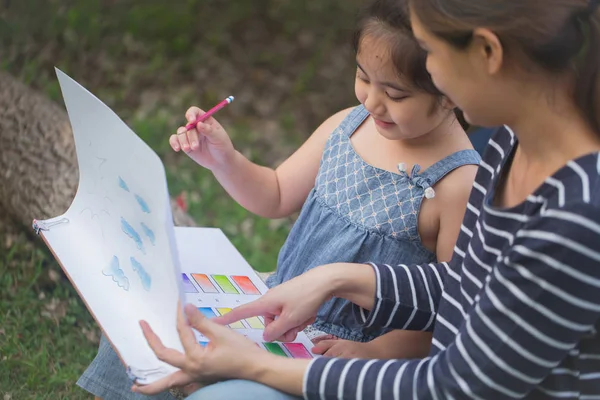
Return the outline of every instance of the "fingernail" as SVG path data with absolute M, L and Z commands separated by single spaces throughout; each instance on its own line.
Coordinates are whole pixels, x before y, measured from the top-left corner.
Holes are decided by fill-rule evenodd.
M 197 141 L 193 141 L 191 145 L 193 149 L 196 149 L 198 147 L 198 143 Z

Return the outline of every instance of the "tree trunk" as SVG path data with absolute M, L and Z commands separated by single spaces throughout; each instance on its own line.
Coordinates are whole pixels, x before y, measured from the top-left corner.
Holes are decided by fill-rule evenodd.
M 0 72 L 0 212 L 0 238 L 4 238 L 8 232 L 16 229 L 9 221 L 17 225 L 18 230 L 27 229 L 31 232 L 31 223 L 33 219 L 44 219 L 57 216 L 65 212 L 74 198 L 78 183 L 78 171 L 74 141 L 67 113 L 64 109 L 43 95 L 31 89 L 8 74 Z M 182 210 L 172 201 L 173 214 L 176 225 L 195 226 L 193 219 Z

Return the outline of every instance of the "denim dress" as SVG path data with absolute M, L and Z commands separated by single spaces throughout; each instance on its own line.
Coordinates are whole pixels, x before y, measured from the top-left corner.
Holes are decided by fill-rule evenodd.
M 408 172 L 404 164 L 399 164 L 397 174 L 371 166 L 358 155 L 351 144 L 350 137 L 369 115 L 363 106 L 358 106 L 348 115 L 329 137 L 325 147 L 315 185 L 304 204 L 300 214 L 279 254 L 277 271 L 267 279 L 267 286 L 272 287 L 291 279 L 317 266 L 335 262 L 347 262 L 358 263 L 375 262 L 381 264 L 397 262 L 399 255 L 405 264 L 422 264 L 436 261 L 436 255 L 422 245 L 418 232 L 417 221 L 422 202 L 435 195 L 433 186 L 448 173 L 459 167 L 470 164 L 479 165 L 480 155 L 474 150 L 463 150 L 450 155 L 423 171 L 416 165 Z M 322 306 L 313 325 L 314 329 L 343 339 L 363 342 L 371 340 L 387 332 L 386 330 L 363 328 L 353 315 L 349 302 L 335 297 Z

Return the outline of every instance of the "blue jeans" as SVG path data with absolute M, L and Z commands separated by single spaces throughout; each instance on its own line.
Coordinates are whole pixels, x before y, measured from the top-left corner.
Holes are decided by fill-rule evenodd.
M 297 400 L 302 398 L 289 395 L 264 385 L 250 381 L 240 380 L 231 380 L 210 385 L 198 390 L 186 398 L 186 400 Z
M 77 383 L 81 388 L 104 400 L 176 400 L 168 391 L 151 397 L 131 392 L 131 387 L 133 383 L 126 374 L 125 368 L 105 337 L 102 336 L 97 357 L 80 378 Z M 300 398 L 285 394 L 269 387 L 251 381 L 231 380 L 207 386 L 191 394 L 187 399 L 192 400 L 250 400 L 254 399 L 261 400 L 296 400 Z
M 94 360 L 77 382 L 78 386 L 92 394 L 105 400 L 117 399 L 122 400 L 176 400 L 168 391 L 154 396 L 148 396 L 132 392 L 131 387 L 133 383 L 128 376 L 124 366 L 106 338 L 102 335 L 100 343 L 98 354 Z

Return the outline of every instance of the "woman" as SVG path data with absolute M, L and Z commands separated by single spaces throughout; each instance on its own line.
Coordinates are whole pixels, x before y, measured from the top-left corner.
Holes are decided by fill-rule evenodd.
M 159 357 L 183 370 L 148 387 L 134 387 L 135 392 L 152 393 L 174 384 L 235 378 L 243 380 L 221 383 L 199 390 L 189 398 L 254 398 L 285 399 L 303 395 L 306 399 L 345 398 L 481 398 L 600 398 L 600 158 L 600 109 L 598 104 L 600 59 L 600 18 L 595 0 L 477 0 L 411 0 L 410 5 L 413 33 L 429 54 L 427 66 L 437 87 L 465 112 L 468 122 L 482 126 L 507 125 L 493 135 L 478 173 L 459 238 L 445 277 L 436 276 L 436 265 L 375 265 L 335 264 L 319 267 L 268 292 L 263 298 L 235 310 L 217 322 L 224 324 L 252 315 L 262 315 L 271 321 L 265 332 L 265 340 L 292 336 L 312 320 L 319 306 L 333 295 L 354 302 L 356 317 L 367 326 L 411 329 L 435 319 L 432 350 L 428 358 L 412 360 L 350 360 L 321 357 L 310 361 L 286 359 L 267 354 L 233 331 L 202 318 L 191 306 L 185 308 L 190 324 L 213 340 L 207 349 L 199 347 L 182 315 L 179 322 L 186 355 L 164 348 L 146 324 L 142 323 L 147 339 Z

